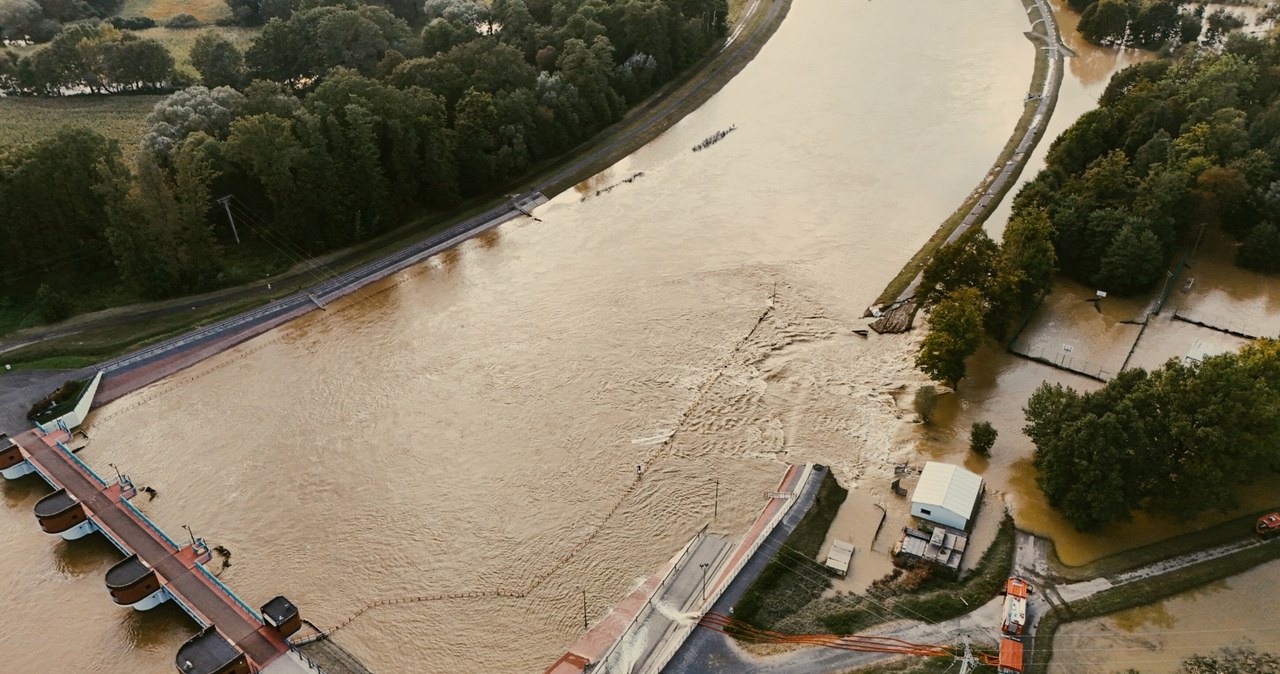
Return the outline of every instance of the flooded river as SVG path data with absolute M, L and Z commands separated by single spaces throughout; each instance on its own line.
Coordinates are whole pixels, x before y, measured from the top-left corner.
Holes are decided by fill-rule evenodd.
M 234 555 L 222 577 L 253 605 L 284 592 L 319 626 L 332 626 L 370 600 L 436 592 L 506 589 L 524 597 L 404 605 L 370 611 L 337 635 L 377 672 L 540 672 L 582 629 L 581 591 L 593 619 L 675 552 L 713 513 L 713 480 L 720 480 L 717 529 L 741 533 L 788 462 L 827 462 L 851 485 L 879 479 L 912 446 L 891 393 L 922 381 L 909 365 L 910 338 L 863 339 L 851 333 L 866 306 L 987 170 L 1019 116 L 1032 65 L 1024 8 L 1014 0 L 796 1 L 782 28 L 747 69 L 701 109 L 634 155 L 536 212 L 542 222 L 518 221 L 99 410 L 91 420 L 85 459 L 104 473 L 113 461 L 160 495 L 138 505 L 172 533 L 185 524 Z M 101 576 L 117 555 L 103 543 L 62 543 L 40 533 L 29 512 L 42 490 L 28 482 L 3 487 L 0 605 L 8 627 L 0 651 L 7 672 L 172 672 L 172 654 L 191 629 L 174 610 L 141 616 L 110 605 Z M 733 124 L 737 131 L 702 153 L 689 148 Z M 644 176 L 597 196 L 597 191 L 642 172 Z M 636 464 L 647 466 L 635 487 Z

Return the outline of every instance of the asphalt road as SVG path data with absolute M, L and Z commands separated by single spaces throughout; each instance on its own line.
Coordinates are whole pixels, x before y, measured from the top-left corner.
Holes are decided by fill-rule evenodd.
M 827 470 L 815 468 L 809 481 L 801 490 L 796 503 L 781 520 L 711 608 L 712 612 L 731 614 L 734 606 L 772 558 L 774 552 L 788 537 L 811 506 Z M 710 629 L 696 628 L 663 671 L 664 674 L 693 674 L 748 671 L 739 667 L 740 660 L 737 656 L 741 651 L 732 640 Z

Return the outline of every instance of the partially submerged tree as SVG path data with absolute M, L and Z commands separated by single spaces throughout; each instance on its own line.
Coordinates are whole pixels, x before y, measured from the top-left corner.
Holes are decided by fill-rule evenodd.
M 964 287 L 951 292 L 930 311 L 929 318 L 929 328 L 916 359 L 916 365 L 933 379 L 954 386 L 965 374 L 965 359 L 975 351 L 982 342 L 985 302 L 980 292 L 974 288 Z
M 1280 341 L 1265 340 L 1246 345 L 1239 354 L 1222 354 L 1192 365 L 1173 360 L 1151 373 L 1139 369 L 1123 371 L 1101 389 L 1083 394 L 1059 385 L 1044 384 L 1028 399 L 1025 431 L 1036 446 L 1037 481 L 1051 505 L 1080 530 L 1094 530 L 1127 518 L 1134 509 L 1187 519 L 1207 509 L 1227 509 L 1235 503 L 1233 489 L 1264 471 L 1280 469 Z
M 989 456 L 999 433 L 989 422 L 982 421 L 973 423 L 970 430 L 970 447 L 971 451 L 984 456 Z

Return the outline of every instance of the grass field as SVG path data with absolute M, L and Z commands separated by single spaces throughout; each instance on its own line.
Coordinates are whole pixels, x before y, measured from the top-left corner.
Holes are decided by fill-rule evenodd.
M 139 36 L 156 40 L 162 43 L 174 57 L 177 69 L 195 77 L 199 76 L 190 64 L 189 53 L 197 37 L 206 30 L 215 30 L 220 33 L 242 51 L 249 47 L 253 37 L 258 33 L 259 28 L 229 27 L 221 27 L 202 29 L 172 29 L 161 27 L 138 31 Z
M 190 14 L 203 21 L 208 22 L 231 17 L 231 11 L 223 0 L 125 0 L 119 15 L 124 16 L 144 16 L 154 19 L 161 24 L 167 19 L 175 15 L 185 13 Z
M 63 126 L 78 126 L 93 129 L 120 142 L 128 156 L 139 140 L 146 125 L 145 118 L 152 108 L 163 96 L 140 95 L 136 96 L 79 96 L 50 98 L 18 97 L 0 98 L 0 147 L 19 145 L 50 136 Z

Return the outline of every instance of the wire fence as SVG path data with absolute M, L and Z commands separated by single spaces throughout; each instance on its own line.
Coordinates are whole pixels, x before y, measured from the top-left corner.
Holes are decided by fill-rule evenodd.
M 1062 370 L 1081 375 L 1100 382 L 1107 382 L 1115 375 L 1104 367 L 1100 363 L 1073 356 L 1071 352 L 1053 351 L 1040 347 L 1020 351 L 1013 347 L 1009 347 L 1010 353 Z
M 1231 335 L 1247 339 L 1260 339 L 1262 331 L 1249 322 L 1227 319 L 1216 314 L 1179 309 L 1173 314 L 1173 319 Z

